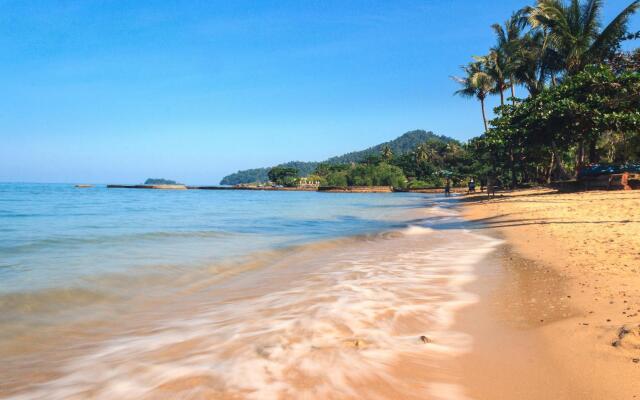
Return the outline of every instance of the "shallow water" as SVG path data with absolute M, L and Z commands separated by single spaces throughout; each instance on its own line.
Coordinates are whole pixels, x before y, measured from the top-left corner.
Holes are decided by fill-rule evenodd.
M 296 192 L 170 192 L 134 190 L 76 189 L 61 185 L 4 185 L 0 187 L 0 247 L 0 354 L 7 372 L 0 382 L 0 397 L 19 399 L 118 398 L 181 398 L 254 399 L 303 398 L 465 398 L 455 376 L 442 369 L 438 360 L 468 351 L 473 339 L 452 329 L 456 310 L 476 300 L 463 286 L 475 277 L 475 266 L 496 247 L 496 241 L 463 229 L 450 203 L 432 196 L 392 194 L 327 194 Z

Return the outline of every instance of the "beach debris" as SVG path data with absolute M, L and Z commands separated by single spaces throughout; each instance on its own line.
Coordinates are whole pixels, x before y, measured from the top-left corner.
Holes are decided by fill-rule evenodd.
M 628 327 L 626 324 L 618 329 L 618 333 L 617 338 L 610 344 L 614 347 L 619 347 L 624 346 L 625 348 L 629 348 L 640 349 L 640 326 L 636 327 Z
M 633 357 L 632 362 L 636 363 L 640 363 L 640 358 L 634 358 Z
M 255 350 L 258 355 L 264 358 L 269 358 L 271 354 L 271 347 L 269 346 L 260 346 L 255 349 Z
M 432 341 L 431 339 L 426 336 L 422 335 L 421 337 L 420 335 L 420 340 L 425 344 L 431 343 Z
M 363 340 L 359 338 L 355 338 L 351 339 L 348 339 L 343 342 L 346 346 L 356 348 L 354 349 L 359 349 L 363 348 L 367 346 L 367 343 Z
M 623 339 L 624 337 L 630 333 L 631 333 L 631 330 L 626 327 L 627 326 L 622 326 L 619 330 L 618 335 L 619 339 Z

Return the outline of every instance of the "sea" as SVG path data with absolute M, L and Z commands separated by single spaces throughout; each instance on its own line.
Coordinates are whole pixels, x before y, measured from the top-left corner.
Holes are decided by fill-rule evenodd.
M 464 387 L 441 366 L 447 358 L 458 357 L 473 348 L 473 337 L 456 329 L 456 312 L 478 300 L 466 287 L 476 278 L 477 269 L 500 242 L 473 229 L 459 215 L 456 198 L 410 193 L 318 193 L 314 192 L 109 189 L 102 185 L 80 189 L 68 184 L 0 183 L 0 399 L 464 399 Z

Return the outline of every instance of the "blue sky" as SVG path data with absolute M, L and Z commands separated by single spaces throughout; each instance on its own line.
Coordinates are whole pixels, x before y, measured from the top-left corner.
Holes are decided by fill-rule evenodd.
M 474 55 L 484 54 L 494 41 L 490 24 L 506 20 L 512 11 L 531 2 L 506 0 L 494 1 L 463 0 L 391 1 L 102 1 L 94 0 L 54 1 L 0 1 L 0 181 L 67 182 L 139 182 L 148 177 L 166 177 L 190 183 L 217 183 L 222 176 L 239 169 L 271 165 L 290 160 L 319 160 L 389 140 L 409 130 L 423 129 L 465 140 L 482 132 L 478 103 L 451 95 L 457 86 L 448 78 Z M 606 0 L 606 21 L 630 1 Z M 632 20 L 632 29 L 640 30 L 639 16 Z

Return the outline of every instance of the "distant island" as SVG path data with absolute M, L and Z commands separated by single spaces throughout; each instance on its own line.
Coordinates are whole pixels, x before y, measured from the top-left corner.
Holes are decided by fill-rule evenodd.
M 359 163 L 367 159 L 367 157 L 379 155 L 385 148 L 389 148 L 393 154 L 398 155 L 407 154 L 413 152 L 418 145 L 430 141 L 436 141 L 444 143 L 449 143 L 458 142 L 454 139 L 443 135 L 437 135 L 431 131 L 419 130 L 406 132 L 406 133 L 391 141 L 379 144 L 360 151 L 356 151 L 333 157 L 321 162 L 292 161 L 276 165 L 275 167 L 290 168 L 296 169 L 298 177 L 303 177 L 308 176 L 314 173 L 320 164 L 338 165 L 343 164 Z M 273 167 L 265 167 L 238 171 L 223 178 L 220 183 L 222 185 L 235 185 L 269 181 L 269 172 Z
M 179 185 L 179 183 L 173 180 L 166 179 L 162 178 L 149 178 L 143 183 L 146 185 Z

